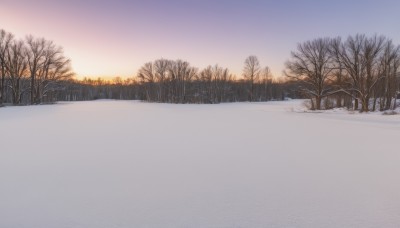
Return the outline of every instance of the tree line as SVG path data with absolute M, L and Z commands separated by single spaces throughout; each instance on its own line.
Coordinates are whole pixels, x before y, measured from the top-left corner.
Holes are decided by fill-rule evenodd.
M 264 101 L 281 99 L 286 96 L 281 82 L 274 80 L 268 67 L 262 68 L 256 56 L 249 56 L 245 61 L 243 73 L 243 79 L 237 79 L 236 76 L 230 73 L 229 69 L 221 67 L 217 65 L 209 66 L 204 69 L 199 69 L 190 65 L 187 61 L 160 59 L 144 64 L 139 70 L 137 76 L 137 80 L 142 87 L 143 91 L 141 99 L 150 102 L 187 103 L 214 103 L 244 101 Z
M 274 80 L 268 67 L 262 68 L 257 57 L 251 56 L 246 59 L 242 78 L 238 79 L 225 68 L 215 65 L 200 69 L 192 66 L 186 61 L 161 59 L 144 64 L 139 70 L 136 76 L 124 80 L 118 77 L 111 80 L 97 79 L 88 79 L 78 80 L 74 78 L 74 74 L 71 69 L 71 62 L 64 54 L 62 47 L 44 38 L 38 38 L 31 35 L 27 36 L 23 39 L 17 39 L 13 34 L 0 29 L 0 107 L 5 103 L 14 105 L 27 104 L 37 104 L 60 101 L 79 101 L 99 99 L 108 99 L 141 100 L 151 102 L 190 103 L 216 103 L 225 102 L 281 100 L 294 92 L 288 91 L 284 81 Z
M 70 60 L 64 56 L 63 49 L 59 46 L 50 41 L 43 38 L 37 38 L 30 35 L 23 39 L 16 39 L 14 35 L 4 30 L 0 30 L 0 106 L 4 103 L 11 103 L 15 105 L 24 104 L 40 104 L 45 100 L 46 96 L 60 89 L 62 85 L 58 83 L 72 78 L 73 74 L 71 70 Z
M 339 37 L 335 38 L 320 38 L 308 41 L 298 44 L 297 49 L 291 53 L 291 58 L 286 64 L 286 69 L 285 73 L 288 78 L 294 81 L 301 83 L 299 90 L 306 96 L 312 99 L 312 108 L 317 110 L 325 108 L 340 107 L 344 106 L 363 112 L 374 111 L 378 109 L 382 111 L 396 108 L 397 100 L 400 90 L 400 46 L 394 44 L 392 40 L 383 36 L 379 36 L 375 35 L 370 37 L 360 34 L 343 39 Z
M 22 104 L 37 104 L 60 101 L 78 101 L 102 99 L 140 100 L 150 102 L 177 103 L 213 103 L 229 102 L 282 100 L 286 98 L 310 98 L 312 109 L 326 109 L 336 107 L 345 107 L 364 112 L 378 110 L 395 109 L 400 89 L 400 46 L 394 44 L 392 40 L 383 36 L 368 36 L 359 34 L 343 40 L 339 37 L 333 38 L 319 38 L 298 44 L 297 49 L 291 53 L 291 58 L 286 63 L 285 78 L 275 79 L 267 66 L 262 66 L 256 56 L 249 56 L 244 62 L 242 77 L 238 77 L 225 68 L 218 65 L 213 65 L 200 69 L 183 60 L 158 59 L 144 64 L 133 78 L 123 79 L 117 77 L 111 80 L 97 79 L 88 79 L 78 80 L 73 77 L 70 60 L 65 56 L 62 48 L 51 41 L 29 35 L 22 39 L 16 39 L 13 34 L 0 29 L 0 107 L 5 103 L 17 105 Z
M 234 75 L 228 73 L 228 70 L 220 67 L 216 65 L 208 67 L 199 72 L 194 68 L 188 71 L 181 67 L 190 64 L 184 61 L 156 60 L 154 63 L 160 61 L 167 61 L 172 64 L 177 63 L 180 65 L 180 70 L 175 69 L 174 73 L 166 73 L 162 76 L 154 73 L 153 62 L 143 66 L 135 77 L 124 79 L 117 77 L 110 80 L 100 79 L 102 78 L 77 80 L 73 79 L 67 81 L 59 82 L 64 88 L 61 90 L 57 91 L 56 97 L 52 96 L 52 101 L 80 101 L 100 99 L 139 100 L 147 102 L 170 103 L 190 103 L 213 104 L 224 102 L 251 101 L 250 100 L 256 101 L 281 100 L 290 97 L 302 96 L 296 92 L 296 83 L 288 83 L 270 78 L 267 80 L 255 79 L 252 86 L 248 80 L 243 79 L 237 80 Z M 194 72 L 195 74 L 189 75 Z

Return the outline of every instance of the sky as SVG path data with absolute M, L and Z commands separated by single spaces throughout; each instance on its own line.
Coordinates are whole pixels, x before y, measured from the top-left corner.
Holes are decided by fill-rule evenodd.
M 66 56 L 72 60 L 72 67 L 78 78 L 89 77 L 133 77 L 144 63 L 161 58 L 186 60 L 200 69 L 215 64 L 229 68 L 232 73 L 241 76 L 244 60 L 251 55 L 256 55 L 263 67 L 268 66 L 275 77 L 281 76 L 284 69 L 284 64 L 290 57 L 290 52 L 296 49 L 297 43 L 320 37 L 345 37 L 359 33 L 384 35 L 392 39 L 396 44 L 400 44 L 400 0 L 338 0 L 334 1 L 320 0 L 168 0 L 70 0 L 66 1 L 48 0 L 0 0 L 0 27 L 22 39 L 29 34 L 51 40 L 64 48 Z

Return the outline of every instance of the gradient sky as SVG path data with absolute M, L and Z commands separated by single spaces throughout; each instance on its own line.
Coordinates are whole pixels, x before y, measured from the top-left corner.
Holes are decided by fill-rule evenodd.
M 295 49 L 298 42 L 319 37 L 332 36 L 346 36 L 358 33 L 386 35 L 400 45 L 400 0 L 337 0 L 333 1 L 315 0 L 162 0 L 145 0 L 141 1 L 127 0 L 70 0 L 66 1 L 48 0 L 0 0 L 0 27 L 22 38 L 28 34 L 49 39 L 64 47 L 66 55 L 72 60 L 72 66 L 78 77 L 112 77 L 116 76 L 127 77 L 134 76 L 140 66 L 149 61 L 162 58 L 187 60 L 193 65 L 201 68 L 216 64 L 230 69 L 233 74 L 241 75 L 244 59 L 250 55 L 257 55 L 263 66 L 269 66 L 275 76 L 280 76 L 284 67 L 284 63 L 290 56 L 290 51 Z

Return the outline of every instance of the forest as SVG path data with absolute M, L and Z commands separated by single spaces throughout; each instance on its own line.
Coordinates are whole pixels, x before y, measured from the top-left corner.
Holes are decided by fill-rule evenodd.
M 261 65 L 257 57 L 252 55 L 245 59 L 242 76 L 233 75 L 229 70 L 216 64 L 200 69 L 183 60 L 159 59 L 145 63 L 133 77 L 125 79 L 117 77 L 110 80 L 85 78 L 81 80 L 75 78 L 71 66 L 71 60 L 66 57 L 62 48 L 51 41 L 29 35 L 22 39 L 18 39 L 11 33 L 0 29 L 0 106 L 11 104 L 18 105 L 53 103 L 59 101 L 80 101 L 101 99 L 140 100 L 148 102 L 215 104 L 225 102 L 254 102 L 302 98 L 310 99 L 310 109 L 316 110 L 343 107 L 362 112 L 395 109 L 399 95 L 400 82 L 399 78 L 400 54 L 400 47 L 384 36 L 368 36 L 360 34 L 343 39 L 339 37 L 333 38 L 319 38 L 298 44 L 297 49 L 291 53 L 290 58 L 285 64 L 284 77 L 274 78 L 269 67 Z

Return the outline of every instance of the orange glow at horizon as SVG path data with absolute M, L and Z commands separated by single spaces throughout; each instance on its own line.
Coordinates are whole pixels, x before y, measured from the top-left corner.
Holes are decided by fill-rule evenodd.
M 274 76 L 280 76 L 282 72 L 274 70 L 280 68 L 278 63 L 273 65 L 271 60 L 261 55 L 262 51 L 257 47 L 247 48 L 246 54 L 240 53 L 231 54 L 231 50 L 240 51 L 237 43 L 221 41 L 205 37 L 195 40 L 193 39 L 199 35 L 195 34 L 188 37 L 180 36 L 176 37 L 171 35 L 163 37 L 162 44 L 150 31 L 146 31 L 142 34 L 135 31 L 142 29 L 140 24 L 130 25 L 137 29 L 129 28 L 122 32 L 122 26 L 112 24 L 100 17 L 100 21 L 90 18 L 81 20 L 85 12 L 78 12 L 73 18 L 66 11 L 50 11 L 46 14 L 40 14 L 28 7 L 19 8 L 13 3 L 0 8 L 0 20 L 8 22 L 0 28 L 12 33 L 19 39 L 23 39 L 26 35 L 31 34 L 37 37 L 43 37 L 63 47 L 66 57 L 71 58 L 71 65 L 77 79 L 89 78 L 94 79 L 100 78 L 111 79 L 116 77 L 127 78 L 135 77 L 139 68 L 147 62 L 162 58 L 174 60 L 179 59 L 187 61 L 193 66 L 200 70 L 208 66 L 217 64 L 222 67 L 228 68 L 237 78 L 241 78 L 242 74 L 243 63 L 246 57 L 253 54 L 258 56 L 263 67 L 268 65 Z M 32 5 L 33 9 L 39 10 L 38 6 Z M 205 46 L 199 51 L 199 45 Z M 24 14 L 24 17 L 16 16 Z M 35 25 L 47 25 L 45 26 L 33 26 Z M 52 20 L 48 21 L 50 16 Z M 13 20 L 5 20 L 11 18 Z

